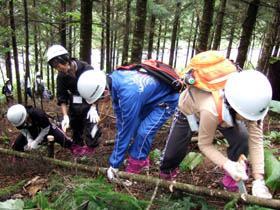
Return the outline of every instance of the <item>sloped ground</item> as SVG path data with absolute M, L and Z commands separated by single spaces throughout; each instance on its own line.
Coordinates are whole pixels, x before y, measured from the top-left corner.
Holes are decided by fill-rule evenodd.
M 45 177 L 47 178 L 49 174 L 58 171 L 62 174 L 71 174 L 73 175 L 82 174 L 82 172 L 62 168 L 50 165 L 46 165 L 42 160 L 20 160 L 15 163 L 11 161 L 12 157 L 0 154 L 0 166 L 1 170 L 0 175 L 0 189 L 8 186 L 12 186 L 23 180 L 30 180 L 36 176 Z M 113 116 L 113 112 L 107 104 L 105 107 L 100 106 L 101 112 L 110 116 L 101 115 L 101 118 L 106 118 L 101 122 L 102 132 L 102 141 L 100 145 L 96 150 L 94 155 L 87 157 L 75 157 L 66 149 L 62 148 L 57 144 L 55 148 L 55 158 L 70 161 L 77 161 L 91 166 L 108 167 L 109 163 L 109 158 L 113 148 L 113 145 L 106 145 L 105 141 L 114 139 L 116 129 L 115 128 L 115 119 Z M 181 171 L 176 181 L 199 186 L 205 186 L 209 188 L 223 189 L 222 183 L 221 181 L 224 174 L 222 169 L 218 168 L 206 158 L 203 165 L 197 167 L 193 170 L 187 173 Z M 5 117 L 2 116 L 7 108 L 1 104 L 0 133 L 0 147 L 9 148 L 12 141 L 18 135 L 18 131 L 14 127 L 10 125 Z M 130 191 L 138 198 L 149 200 L 153 192 L 155 187 L 148 184 L 138 183 L 130 187 Z M 156 134 L 151 151 L 155 149 L 162 150 L 169 131 L 171 120 L 169 120 L 161 130 Z M 44 109 L 51 115 L 58 119 L 61 113 L 59 108 L 54 101 L 50 102 L 44 102 Z M 279 122 L 271 119 L 279 117 L 275 114 L 265 121 L 265 131 L 280 130 Z M 159 168 L 155 162 L 151 161 L 151 166 L 149 176 L 159 177 Z M 206 198 L 209 203 L 222 209 L 226 202 L 212 198 Z M 200 152 L 197 146 L 197 142 L 192 142 L 189 147 L 190 151 Z M 32 152 L 45 156 L 47 155 L 47 149 L 40 149 Z M 170 193 L 165 189 L 158 189 L 157 196 L 164 194 L 169 195 Z M 251 178 L 246 184 L 248 192 L 251 193 L 252 181 Z M 126 189 L 116 185 L 116 190 L 127 193 Z M 225 144 L 224 144 L 218 146 L 224 154 L 226 149 Z M 10 198 L 11 194 L 0 197 L 2 201 Z M 280 149 L 279 145 L 274 145 L 270 147 Z M 95 176 L 95 174 L 88 174 L 85 176 Z M 124 170 L 124 166 L 121 166 L 120 170 Z M 279 194 L 275 194 L 275 196 L 279 198 Z M 72 135 L 69 130 L 69 135 Z

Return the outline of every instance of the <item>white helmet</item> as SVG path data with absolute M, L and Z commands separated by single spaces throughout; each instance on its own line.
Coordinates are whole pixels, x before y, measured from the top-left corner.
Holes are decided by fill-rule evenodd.
M 77 87 L 80 94 L 87 102 L 87 103 L 91 104 L 98 100 L 100 98 L 104 91 L 106 84 L 106 77 L 104 72 L 99 70 L 89 70 L 85 72 L 79 77 Z
M 23 105 L 19 104 L 15 105 L 14 105 L 10 107 L 7 113 L 7 117 L 9 122 L 15 126 L 16 126 L 16 127 L 21 125 L 25 121 L 27 113 L 25 107 Z
M 47 53 L 47 62 L 48 62 L 54 58 L 58 56 L 64 55 L 69 53 L 68 52 L 63 46 L 59 45 L 55 44 L 57 45 L 52 45 L 52 46 L 48 48 Z
M 256 121 L 264 118 L 267 113 L 269 108 L 269 104 L 272 98 L 272 89 L 269 81 L 266 76 L 262 73 L 258 71 L 254 70 L 245 70 L 241 72 L 232 73 L 227 81 L 225 85 L 225 95 L 227 100 L 233 109 L 239 114 L 246 119 Z
M 36 77 L 41 77 L 41 75 L 40 71 L 37 71 L 36 73 Z

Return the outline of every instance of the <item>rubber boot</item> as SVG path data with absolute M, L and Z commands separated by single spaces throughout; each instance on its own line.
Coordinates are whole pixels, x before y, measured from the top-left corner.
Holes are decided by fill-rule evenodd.
M 130 156 L 128 160 L 128 164 L 125 170 L 128 173 L 140 174 L 142 168 L 147 168 L 145 169 L 149 168 L 149 157 L 148 157 L 144 160 L 136 160 L 134 159 Z
M 168 173 L 162 173 L 164 172 L 160 171 L 160 178 L 170 181 L 171 181 L 175 180 L 179 172 L 178 168 L 175 168 L 171 173 L 167 174 Z

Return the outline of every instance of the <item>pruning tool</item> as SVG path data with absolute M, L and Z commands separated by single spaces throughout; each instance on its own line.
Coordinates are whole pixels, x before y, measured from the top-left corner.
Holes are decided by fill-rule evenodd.
M 239 191 L 240 194 L 246 194 L 246 195 L 248 194 L 246 188 L 246 187 L 243 180 L 242 179 L 238 179 L 240 180 L 237 180 Z M 241 154 L 238 159 L 238 162 L 242 164 L 245 164 L 245 161 L 247 161 L 247 159 L 245 155 L 243 154 Z

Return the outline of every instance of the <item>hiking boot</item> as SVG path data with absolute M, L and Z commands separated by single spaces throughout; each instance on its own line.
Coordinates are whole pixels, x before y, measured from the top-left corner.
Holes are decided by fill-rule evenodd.
M 148 170 L 149 168 L 149 157 L 148 157 L 144 160 L 136 160 L 134 159 L 130 156 L 127 162 L 128 162 L 128 164 L 125 170 L 128 173 L 140 174 L 141 170 L 141 169 Z
M 178 168 L 175 168 L 172 172 L 168 173 L 163 173 L 165 172 L 160 171 L 160 178 L 163 179 L 168 180 L 166 181 L 171 181 L 175 180 L 179 172 Z

